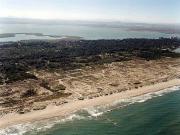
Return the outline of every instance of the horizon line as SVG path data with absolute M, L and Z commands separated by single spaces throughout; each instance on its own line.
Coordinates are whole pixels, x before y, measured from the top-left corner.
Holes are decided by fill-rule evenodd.
M 15 17 L 11 16 L 13 17 L 0 17 L 0 19 L 17 19 L 21 20 L 25 19 L 23 20 L 40 21 L 66 21 L 73 22 L 71 21 L 80 22 L 89 22 L 94 23 L 92 22 L 96 23 L 94 22 L 99 23 L 123 23 L 138 24 L 142 24 L 157 25 L 180 25 L 180 22 L 176 22 L 172 23 L 168 22 L 152 22 L 140 21 L 130 20 L 126 20 L 110 19 L 97 19 L 99 20 L 95 19 L 69 19 L 53 18 L 39 18 L 23 17 Z

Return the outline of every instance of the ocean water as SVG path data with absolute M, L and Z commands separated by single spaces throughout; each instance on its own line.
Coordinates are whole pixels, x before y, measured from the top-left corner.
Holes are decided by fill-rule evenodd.
M 63 24 L 22 24 L 4 23 L 0 23 L 0 34 L 7 33 L 41 33 L 47 35 L 69 36 L 74 36 L 81 37 L 85 39 L 115 39 L 134 38 L 150 38 L 169 37 L 176 36 L 180 37 L 180 35 L 178 34 L 170 34 L 156 31 L 146 30 L 133 30 L 128 28 L 130 27 L 123 26 L 113 27 L 109 26 L 105 27 L 100 25 L 101 26 L 83 25 L 73 25 L 67 24 L 69 25 Z M 15 37 L 1 38 L 0 37 L 0 42 L 11 41 L 25 40 L 32 39 L 55 39 L 51 37 L 50 37 L 26 35 L 20 34 L 22 35 L 16 35 Z
M 141 96 L 129 99 L 121 100 L 115 102 L 109 105 L 92 108 L 86 108 L 80 111 L 65 118 L 55 118 L 44 121 L 41 121 L 33 123 L 25 123 L 8 127 L 4 129 L 0 129 L 0 135 L 180 135 L 180 87 L 174 87 L 169 89 L 163 90 L 159 92 L 151 93 Z M 47 35 L 72 36 L 77 36 L 82 37 L 85 39 L 112 39 L 135 38 L 156 38 L 163 37 L 180 36 L 180 35 L 170 34 L 160 32 L 150 31 L 140 31 L 130 30 L 125 27 L 108 27 L 96 26 L 96 27 L 80 25 L 62 25 L 54 24 L 56 25 L 38 24 L 0 24 L 0 34 L 5 33 L 41 33 Z M 25 35 L 21 34 L 14 37 L 4 38 L 0 38 L 0 42 L 9 41 L 14 41 L 32 39 L 56 39 L 51 37 L 45 36 Z
M 110 105 L 93 108 L 86 108 L 63 119 L 55 118 L 50 120 L 33 123 L 29 123 L 12 126 L 5 129 L 0 130 L 0 135 L 180 135 L 180 87 L 177 86 L 157 92 L 156 92 L 129 99 L 116 101 Z

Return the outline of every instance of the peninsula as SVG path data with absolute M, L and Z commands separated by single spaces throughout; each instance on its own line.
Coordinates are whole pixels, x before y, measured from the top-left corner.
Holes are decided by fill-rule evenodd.
M 87 107 L 107 104 L 119 99 L 124 99 L 160 90 L 174 86 L 180 85 L 180 54 L 176 51 L 174 51 L 180 47 L 180 39 L 176 38 L 161 38 L 157 39 L 134 39 L 112 40 L 44 40 L 29 40 L 25 41 L 1 43 L 0 50 L 0 127 L 4 127 L 23 122 L 39 120 L 59 116 L 64 116 L 87 106 Z M 13 120 L 9 119 L 13 116 L 17 116 Z

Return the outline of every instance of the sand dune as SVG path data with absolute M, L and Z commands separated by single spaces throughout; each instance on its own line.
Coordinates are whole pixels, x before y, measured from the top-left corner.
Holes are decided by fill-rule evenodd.
M 92 99 L 87 99 L 82 101 L 78 100 L 79 101 L 73 101 L 66 104 L 60 106 L 56 106 L 50 105 L 45 109 L 40 111 L 34 111 L 29 113 L 23 114 L 15 114 L 17 113 L 8 114 L 0 118 L 0 128 L 4 128 L 9 126 L 12 125 L 23 123 L 30 122 L 47 119 L 59 116 L 61 117 L 65 117 L 81 109 L 95 106 L 99 106 L 113 103 L 113 102 L 121 99 L 125 99 L 138 96 L 149 93 L 158 91 L 171 87 L 180 85 L 180 79 L 176 79 L 165 82 L 164 82 L 153 85 L 143 87 L 138 89 L 130 90 L 119 93 L 114 94 L 106 96 L 99 97 Z

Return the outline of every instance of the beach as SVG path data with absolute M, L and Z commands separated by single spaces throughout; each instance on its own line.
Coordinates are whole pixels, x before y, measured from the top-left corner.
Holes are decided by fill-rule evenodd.
M 157 92 L 158 91 L 169 88 L 175 86 L 179 86 L 180 84 L 180 79 L 175 79 L 165 82 L 163 82 L 152 85 L 146 86 L 136 89 L 128 90 L 123 92 L 117 93 L 110 95 L 98 97 L 93 99 L 89 99 L 72 101 L 66 104 L 61 105 L 59 106 L 49 105 L 46 109 L 38 111 L 33 111 L 25 114 L 21 114 L 13 113 L 2 116 L 1 115 L 0 122 L 0 128 L 5 128 L 9 126 L 15 125 L 23 123 L 32 122 L 48 119 L 56 117 L 61 117 L 63 118 L 68 116 L 71 114 L 75 113 L 75 112 L 85 108 L 94 107 L 111 104 L 119 100 L 127 99 L 135 97 L 149 93 Z
M 168 39 L 135 39 L 113 40 L 75 40 L 71 41 L 63 40 L 59 41 L 55 40 L 51 41 L 43 40 L 10 42 L 0 46 L 0 55 L 1 53 L 0 68 L 1 72 L 0 77 L 0 134 L 7 135 L 29 131 L 35 129 L 39 129 L 39 126 L 44 127 L 51 125 L 51 121 L 66 121 L 68 119 L 72 120 L 82 118 L 85 112 L 86 118 L 101 116 L 105 116 L 101 114 L 112 112 L 118 107 L 124 109 L 131 104 L 142 103 L 154 97 L 178 90 L 180 85 L 180 64 L 179 53 L 173 50 L 179 48 L 180 44 L 179 40 L 175 38 Z
M 0 111 L 0 135 L 180 135 L 180 24 L 180 15 L 179 13 L 180 1 L 176 0 L 171 1 L 155 0 L 148 1 L 144 0 L 138 1 L 120 1 L 112 0 L 108 1 L 100 0 L 89 1 L 75 0 L 68 2 L 64 0 L 60 0 L 50 1 L 51 0 L 40 1 L 32 0 L 28 1 L 18 0 L 16 2 L 12 0 L 0 1 Z

